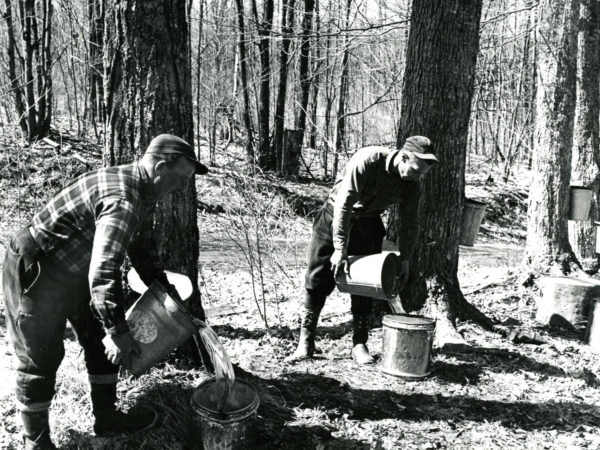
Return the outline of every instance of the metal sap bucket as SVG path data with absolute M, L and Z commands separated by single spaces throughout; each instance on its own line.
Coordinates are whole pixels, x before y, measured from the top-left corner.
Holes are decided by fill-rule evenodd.
M 386 251 L 381 253 L 361 256 L 355 255 L 348 257 L 349 263 L 349 276 L 342 272 L 337 278 L 336 283 L 339 290 L 341 292 L 378 299 L 387 300 L 394 298 L 398 293 L 397 278 L 400 268 L 399 252 Z
M 468 246 L 474 246 L 475 241 L 478 234 L 481 223 L 485 214 L 486 207 L 486 203 L 485 203 L 470 199 L 465 199 L 460 236 L 459 241 L 461 245 Z
M 386 315 L 383 319 L 383 344 L 381 369 L 384 373 L 410 380 L 418 380 L 427 377 L 431 371 L 431 352 L 435 328 L 435 320 L 426 317 L 404 314 Z
M 190 338 L 197 330 L 190 315 L 168 295 L 164 286 L 159 281 L 154 281 L 144 293 L 129 309 L 126 313 L 126 318 L 131 335 L 138 343 L 141 350 L 139 355 L 131 355 L 131 365 L 126 368 L 135 376 L 140 375 L 167 356 L 170 352 Z M 103 339 L 105 343 L 112 338 L 110 334 Z
M 570 186 L 569 216 L 569 220 L 584 221 L 588 221 L 593 193 L 592 188 L 580 186 Z
M 228 450 L 249 448 L 246 441 L 246 432 L 255 417 L 260 401 L 258 393 L 254 387 L 244 380 L 236 379 L 231 388 L 224 406 L 220 412 L 219 408 L 221 404 L 223 391 L 216 379 L 210 379 L 200 384 L 193 394 L 191 400 L 192 407 L 199 416 L 202 435 L 203 448 L 209 450 Z

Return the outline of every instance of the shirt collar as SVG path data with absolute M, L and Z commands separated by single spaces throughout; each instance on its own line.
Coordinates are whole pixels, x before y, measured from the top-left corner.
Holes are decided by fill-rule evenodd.
M 138 162 L 134 163 L 137 167 L 141 182 L 141 186 L 143 201 L 149 203 L 155 204 L 158 200 L 154 193 L 152 181 L 149 175 L 143 165 Z
M 391 169 L 393 165 L 393 163 L 396 157 L 399 153 L 399 150 L 391 150 L 386 157 L 386 164 L 385 162 L 386 172 L 391 175 Z

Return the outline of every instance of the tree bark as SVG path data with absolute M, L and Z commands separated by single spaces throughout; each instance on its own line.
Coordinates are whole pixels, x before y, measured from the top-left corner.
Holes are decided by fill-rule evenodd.
M 244 13 L 243 0 L 235 0 L 236 4 L 238 23 L 238 28 L 239 36 L 238 45 L 240 68 L 240 75 L 242 87 L 242 92 L 244 104 L 243 117 L 247 135 L 246 146 L 246 152 L 249 163 L 254 165 L 255 161 L 254 142 L 251 114 L 250 100 L 249 95 L 248 68 L 248 64 L 245 45 L 246 37 L 244 18 Z
M 420 309 L 428 299 L 425 311 L 437 319 L 436 339 L 438 344 L 462 340 L 453 327 L 455 320 L 469 318 L 489 329 L 493 326 L 491 321 L 465 300 L 460 290 L 457 275 L 459 252 L 459 239 L 464 197 L 466 152 L 471 102 L 473 97 L 476 62 L 479 44 L 479 28 L 482 6 L 482 0 L 441 1 L 415 0 L 412 9 L 402 96 L 402 112 L 399 126 L 397 147 L 402 147 L 406 138 L 412 135 L 424 135 L 432 140 L 440 163 L 433 167 L 423 183 L 420 213 L 421 230 L 410 265 L 410 276 L 408 284 L 401 294 L 403 305 L 408 312 Z M 396 211 L 390 215 L 388 238 L 396 240 L 403 220 Z
M 349 50 L 348 37 L 344 33 L 343 42 L 343 49 L 339 93 L 337 112 L 337 120 L 335 146 L 335 151 L 332 170 L 332 177 L 334 180 L 337 176 L 339 155 L 345 150 L 346 124 L 345 110 L 348 87 L 348 70 Z M 347 0 L 345 14 L 345 26 L 348 27 L 352 0 Z
M 289 51 L 293 29 L 294 17 L 295 0 L 283 0 L 282 17 L 282 47 L 280 55 L 279 80 L 278 92 L 276 104 L 276 110 L 274 120 L 274 138 L 275 160 L 275 170 L 280 173 L 282 172 L 282 167 L 284 131 L 284 119 L 286 100 L 288 73 Z
M 162 133 L 170 133 L 179 136 L 193 145 L 193 111 L 191 83 L 189 25 L 185 0 L 147 0 L 143 2 L 132 0 L 118 0 L 106 4 L 104 44 L 105 98 L 107 109 L 106 138 L 104 152 L 104 160 L 107 165 L 122 164 L 139 158 L 153 137 Z M 160 202 L 155 213 L 154 229 L 159 254 L 166 268 L 186 274 L 192 282 L 193 292 L 189 300 L 192 312 L 200 318 L 204 317 L 198 285 L 198 275 L 199 233 L 196 214 L 196 190 L 194 181 L 190 181 L 184 192 L 172 194 Z
M 275 158 L 273 158 L 270 149 L 269 135 L 270 129 L 270 87 L 271 77 L 270 54 L 270 43 L 273 19 L 274 8 L 274 4 L 273 0 L 264 0 L 263 9 L 263 18 L 259 21 L 256 5 L 256 0 L 252 0 L 255 20 L 258 25 L 259 41 L 260 69 L 260 87 L 258 109 L 258 132 L 259 136 L 258 153 L 258 164 L 261 169 L 266 170 L 273 168 Z
M 577 25 L 579 0 L 542 0 L 538 6 L 537 34 L 538 54 L 537 66 L 538 79 L 536 105 L 535 139 L 532 160 L 532 181 L 530 186 L 527 225 L 526 262 L 531 268 L 532 273 L 554 271 L 565 274 L 577 269 L 579 264 L 572 250 L 568 237 L 569 190 L 571 166 L 576 90 Z
M 300 155 L 305 134 L 307 113 L 311 86 L 310 63 L 311 38 L 315 0 L 305 0 L 305 5 L 302 26 L 302 35 L 300 49 L 299 71 L 300 93 L 300 106 L 295 128 L 301 133 L 302 138 L 292 140 L 298 147 L 290 152 Z M 297 173 L 288 175 L 299 175 Z
M 599 175 L 598 164 L 600 160 L 599 137 L 600 91 L 599 87 L 600 53 L 600 6 L 597 0 L 581 0 L 578 33 L 578 57 L 577 72 L 576 103 L 574 126 L 573 157 L 571 168 L 571 176 L 574 185 L 579 183 L 593 189 L 594 193 L 589 221 L 584 222 L 576 221 L 569 221 L 569 240 L 578 259 L 586 269 L 597 269 L 599 260 L 595 250 L 595 243 L 594 222 L 597 218 L 598 205 Z

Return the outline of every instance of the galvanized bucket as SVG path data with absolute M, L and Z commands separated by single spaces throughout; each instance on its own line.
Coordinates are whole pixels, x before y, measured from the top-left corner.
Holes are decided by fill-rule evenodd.
M 349 268 L 349 276 L 342 272 L 335 281 L 340 292 L 348 293 L 377 299 L 388 300 L 394 297 L 398 294 L 397 276 L 400 268 L 399 252 L 384 251 L 384 252 L 376 254 L 360 256 L 353 255 L 348 257 L 350 265 Z
M 383 319 L 383 344 L 381 370 L 387 374 L 410 380 L 418 380 L 427 377 L 431 371 L 431 352 L 435 328 L 435 320 L 426 317 L 404 314 L 386 315 Z
M 131 307 L 126 313 L 126 318 L 131 335 L 137 342 L 141 350 L 139 355 L 131 354 L 131 365 L 124 367 L 136 376 L 140 375 L 167 356 L 170 352 L 190 338 L 197 330 L 190 315 L 168 295 L 161 283 L 154 281 L 146 291 Z M 111 335 L 107 335 L 102 341 L 111 340 Z
M 465 199 L 464 209 L 463 211 L 460 237 L 459 244 L 466 246 L 474 246 L 475 241 L 485 213 L 486 207 L 485 203 L 469 199 Z
M 246 432 L 255 416 L 260 403 L 260 399 L 258 393 L 254 387 L 244 380 L 236 379 L 230 390 L 222 411 L 218 410 L 222 402 L 223 390 L 220 385 L 222 383 L 213 378 L 200 384 L 193 394 L 191 400 L 191 405 L 199 416 L 202 434 L 203 448 L 209 450 L 231 450 L 248 448 Z
M 584 221 L 588 221 L 593 193 L 592 188 L 580 186 L 570 186 L 569 218 L 569 220 Z

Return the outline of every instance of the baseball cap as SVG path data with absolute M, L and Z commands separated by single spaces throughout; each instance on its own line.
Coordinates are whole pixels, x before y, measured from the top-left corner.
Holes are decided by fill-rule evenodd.
M 176 136 L 169 134 L 161 134 L 152 139 L 146 150 L 146 153 L 161 154 L 179 154 L 184 156 L 193 162 L 196 167 L 195 174 L 199 175 L 203 175 L 207 173 L 208 169 L 206 166 L 199 162 L 191 146 L 184 140 Z
M 439 161 L 433 152 L 433 145 L 429 138 L 422 136 L 412 136 L 407 138 L 403 147 L 403 150 L 412 152 L 414 155 L 420 159 L 427 160 L 434 162 L 439 162 Z

